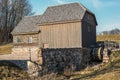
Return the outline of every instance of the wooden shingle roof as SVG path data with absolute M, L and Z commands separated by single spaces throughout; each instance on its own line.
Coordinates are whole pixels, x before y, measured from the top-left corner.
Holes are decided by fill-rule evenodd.
M 12 34 L 23 34 L 34 33 L 38 33 L 39 31 L 37 24 L 38 24 L 41 18 L 41 15 L 36 15 L 38 16 L 29 16 L 23 17 L 23 18 L 20 22 L 15 28 L 12 32 Z
M 92 14 L 93 15 L 94 15 L 91 11 L 84 7 L 82 4 L 78 3 L 68 3 L 70 4 L 65 4 L 61 5 L 53 6 L 48 7 L 44 14 L 42 16 L 40 21 L 40 25 L 43 24 L 49 23 L 62 22 L 69 21 L 78 20 L 82 20 L 86 11 Z
M 39 28 L 37 24 L 41 25 L 46 24 L 60 22 L 64 22 L 71 21 L 80 20 L 78 21 L 82 20 L 86 12 L 88 12 L 94 16 L 96 24 L 97 26 L 97 22 L 94 14 L 89 10 L 81 4 L 79 3 L 68 3 L 70 4 L 65 4 L 61 5 L 53 6 L 48 7 L 47 9 L 43 14 L 43 15 L 32 16 L 28 17 L 24 17 L 20 22 L 15 28 L 12 32 L 12 34 L 24 34 L 33 33 L 37 33 L 39 32 Z

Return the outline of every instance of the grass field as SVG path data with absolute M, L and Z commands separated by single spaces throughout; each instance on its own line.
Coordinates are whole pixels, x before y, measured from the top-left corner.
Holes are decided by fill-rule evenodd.
M 7 44 L 3 45 L 0 45 L 0 55 L 5 54 L 10 54 L 12 50 L 13 45 L 11 44 Z
M 107 41 L 105 40 L 110 41 L 118 41 L 116 42 L 120 41 L 120 35 L 97 35 L 97 41 Z
M 100 68 L 95 69 L 97 68 L 89 69 L 87 71 L 85 70 L 80 71 L 79 74 L 72 76 L 71 77 L 72 80 L 120 80 L 120 52 L 112 52 L 111 56 L 110 57 L 110 62 L 105 64 Z

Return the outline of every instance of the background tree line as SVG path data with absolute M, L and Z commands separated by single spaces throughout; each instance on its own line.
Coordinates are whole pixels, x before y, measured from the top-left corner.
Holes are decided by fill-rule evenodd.
M 0 43 L 5 42 L 7 42 L 12 41 L 12 37 L 11 32 L 18 23 L 19 23 L 23 16 L 31 15 L 32 13 L 32 8 L 28 0 L 0 0 Z
M 104 31 L 99 34 L 101 35 L 116 35 L 114 34 L 120 35 L 120 29 L 116 28 L 114 29 L 113 29 L 109 31 Z

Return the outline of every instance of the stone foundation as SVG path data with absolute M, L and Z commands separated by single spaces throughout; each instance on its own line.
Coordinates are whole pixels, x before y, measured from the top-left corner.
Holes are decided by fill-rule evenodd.
M 45 73 L 56 72 L 63 72 L 67 67 L 67 69 L 75 67 L 74 68 L 75 70 L 79 70 L 86 67 L 90 60 L 90 56 L 89 49 L 75 48 L 77 49 L 73 48 L 69 49 L 71 48 L 67 49 L 42 49 L 43 63 L 43 75 L 44 73 L 47 74 Z
M 26 46 L 28 47 L 20 46 L 16 46 L 18 47 L 14 47 L 12 50 L 12 54 L 18 54 L 21 55 L 19 54 L 23 55 L 23 58 L 24 56 L 25 58 L 26 54 L 29 59 L 26 60 L 37 61 L 38 61 L 38 58 L 39 48 L 35 46 Z M 22 59 L 22 57 L 20 55 L 21 61 Z M 23 61 L 24 60 L 26 59 L 23 59 Z M 18 55 L 16 55 L 16 56 L 17 56 Z
M 30 77 L 37 77 L 39 75 L 39 71 L 43 70 L 42 69 L 42 66 L 37 63 L 29 61 L 27 61 L 28 71 L 27 71 Z
M 67 69 L 79 70 L 85 68 L 89 62 L 90 60 L 90 51 L 89 49 L 77 48 L 71 48 L 67 49 L 69 48 L 59 49 L 39 49 L 38 51 L 38 48 L 33 48 L 32 50 L 31 48 L 31 53 L 30 60 L 11 60 L 9 61 L 17 65 L 25 70 L 27 70 L 30 75 L 31 76 L 35 76 L 47 74 L 52 72 L 56 72 L 59 73 L 63 72 Z M 16 54 L 18 54 L 17 52 Z

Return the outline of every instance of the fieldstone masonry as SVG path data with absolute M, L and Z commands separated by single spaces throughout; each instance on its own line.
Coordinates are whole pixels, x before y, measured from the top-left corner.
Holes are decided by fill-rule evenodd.
M 22 56 L 19 57 L 21 57 L 20 60 L 14 59 L 8 60 L 11 62 L 17 65 L 25 70 L 27 70 L 30 75 L 31 76 L 35 76 L 47 74 L 53 72 L 63 72 L 66 68 L 68 69 L 72 67 L 74 67 L 75 70 L 79 70 L 85 67 L 86 67 L 90 60 L 90 51 L 89 49 L 77 48 L 72 48 L 56 49 L 41 49 L 34 47 L 27 48 L 21 47 L 17 48 L 14 48 L 13 53 L 15 58 L 15 54 L 23 54 L 23 56 L 25 59 L 24 55 L 25 56 L 24 54 L 28 54 L 26 60 L 24 59 L 22 61 Z M 12 57 L 11 55 L 10 57 Z M 22 53 L 19 53 L 20 52 Z
M 39 71 L 42 71 L 42 66 L 35 62 L 29 61 L 27 61 L 28 70 L 26 71 L 28 72 L 30 77 L 37 77 L 39 75 Z
M 37 61 L 38 59 L 39 48 L 35 46 L 31 46 L 25 47 L 27 46 L 23 47 L 25 46 L 16 46 L 18 47 L 14 47 L 12 50 L 12 54 L 22 54 L 25 58 L 26 53 L 28 56 L 26 56 L 30 59 L 29 60 L 33 61 Z M 20 58 L 22 58 L 21 55 Z
M 40 75 L 41 76 L 45 74 L 47 74 L 53 72 L 61 73 L 62 72 L 67 68 L 67 69 L 71 69 L 73 66 L 75 70 L 79 70 L 85 67 L 86 67 L 90 60 L 90 51 L 89 49 L 77 48 L 66 48 L 64 49 L 40 49 L 38 55 L 38 60 L 36 61 L 27 61 L 28 72 L 31 77 Z
M 70 49 L 42 49 L 43 63 L 43 69 L 41 70 L 46 71 L 43 73 L 58 72 L 63 72 L 64 70 L 64 69 L 73 67 L 74 65 L 75 69 L 75 70 L 79 70 L 85 67 L 86 67 L 90 60 L 90 55 L 89 51 L 90 51 L 89 49 L 75 48 L 70 48 L 72 49 L 68 48 Z

